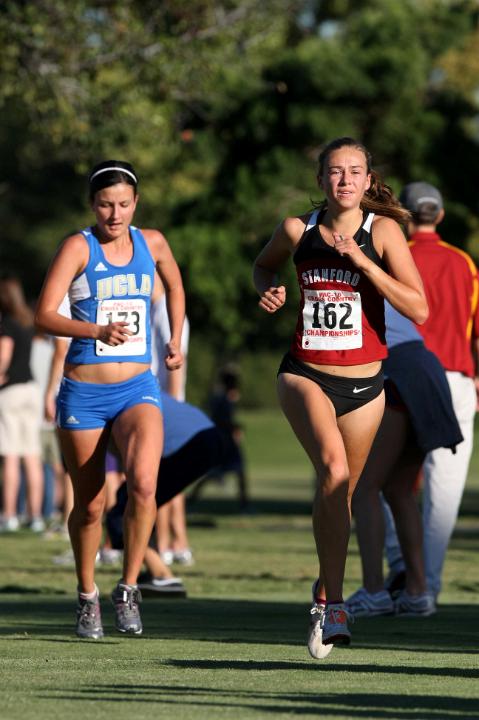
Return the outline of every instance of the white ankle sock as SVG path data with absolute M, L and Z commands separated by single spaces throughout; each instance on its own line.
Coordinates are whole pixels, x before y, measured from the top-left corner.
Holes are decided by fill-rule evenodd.
M 99 590 L 95 583 L 95 589 L 93 592 L 87 593 L 79 592 L 79 597 L 83 600 L 93 600 L 97 597 L 99 596 Z

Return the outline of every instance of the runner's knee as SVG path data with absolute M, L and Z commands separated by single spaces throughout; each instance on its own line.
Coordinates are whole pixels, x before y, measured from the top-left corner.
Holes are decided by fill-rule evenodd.
M 128 496 L 131 501 L 137 505 L 149 506 L 151 504 L 155 502 L 156 482 L 156 477 L 154 480 L 150 473 L 143 475 L 137 475 L 131 483 L 129 483 L 128 492 Z
M 339 458 L 332 458 L 324 464 L 320 486 L 320 492 L 323 497 L 331 495 L 337 492 L 339 488 L 347 486 L 349 479 L 349 469 L 346 461 Z
M 89 526 L 101 524 L 105 506 L 104 499 L 103 497 L 92 500 L 88 503 L 81 505 L 75 504 L 71 512 L 72 519 L 82 526 Z

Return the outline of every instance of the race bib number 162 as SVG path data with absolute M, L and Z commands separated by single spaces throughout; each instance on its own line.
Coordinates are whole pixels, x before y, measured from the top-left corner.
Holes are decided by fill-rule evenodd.
M 362 323 L 361 298 L 359 293 L 340 290 L 306 290 L 305 295 L 303 313 L 303 332 L 302 345 L 303 349 L 320 350 L 341 350 L 356 349 L 362 347 Z

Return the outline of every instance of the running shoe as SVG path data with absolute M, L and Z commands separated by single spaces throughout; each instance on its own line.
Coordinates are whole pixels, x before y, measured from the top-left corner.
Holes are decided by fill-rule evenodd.
M 398 597 L 395 602 L 395 613 L 397 616 L 410 617 L 424 617 L 432 615 L 436 612 L 436 607 L 434 598 L 430 593 L 425 593 L 418 595 L 410 595 L 405 589 Z
M 330 603 L 326 607 L 322 633 L 322 643 L 325 645 L 349 645 L 351 641 L 351 634 L 348 627 L 348 619 L 351 619 L 344 603 Z
M 186 566 L 191 566 L 195 563 L 192 552 L 190 548 L 186 548 L 183 550 L 177 551 L 173 551 L 172 562 Z
M 83 639 L 99 639 L 103 637 L 103 632 L 99 598 L 98 593 L 94 599 L 84 599 L 79 596 L 77 608 L 76 635 Z
M 17 532 L 20 528 L 20 522 L 17 516 L 12 516 L 7 518 L 4 518 L 1 524 L 0 529 L 1 532 Z
M 99 552 L 99 560 L 102 565 L 116 565 L 120 564 L 123 556 L 123 551 L 121 550 L 109 548 L 102 548 Z
M 51 524 L 45 531 L 42 536 L 43 539 L 50 540 L 70 540 L 68 530 L 63 524 L 59 523 Z
M 137 586 L 132 586 L 121 583 L 118 583 L 111 596 L 112 601 L 115 609 L 116 619 L 115 627 L 120 632 L 129 634 L 140 635 L 143 630 L 139 608 L 139 604 L 142 598 L 141 593 Z
M 36 518 L 32 518 L 28 526 L 31 531 L 37 533 L 42 533 L 45 531 L 46 527 L 44 520 L 40 517 L 34 517 Z
M 182 582 L 181 578 L 175 577 L 167 578 L 155 577 L 145 574 L 138 578 L 138 587 L 141 591 L 142 597 L 186 598 L 186 590 Z
M 73 550 L 70 548 L 65 551 L 59 555 L 53 555 L 52 562 L 57 565 L 72 566 L 75 564 L 75 560 Z M 98 551 L 95 557 L 95 565 L 99 562 L 100 558 L 100 554 Z
M 390 615 L 394 614 L 394 603 L 389 593 L 385 589 L 376 593 L 369 593 L 363 586 L 349 597 L 345 602 L 346 608 L 348 613 L 355 617 L 372 617 L 382 615 Z
M 159 554 L 164 563 L 168 566 L 170 566 L 173 562 L 174 552 L 170 549 L 168 549 L 163 551 L 159 552 Z
M 331 651 L 334 645 L 324 645 L 322 641 L 323 629 L 325 614 L 325 605 L 316 602 L 316 594 L 317 580 L 312 585 L 312 603 L 310 611 L 310 623 L 308 635 L 308 649 L 311 656 L 316 659 L 324 659 Z

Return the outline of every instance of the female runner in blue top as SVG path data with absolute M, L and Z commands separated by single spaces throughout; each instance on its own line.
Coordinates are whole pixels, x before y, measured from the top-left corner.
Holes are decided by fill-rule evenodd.
M 165 364 L 171 372 L 181 366 L 183 359 L 179 348 L 185 310 L 184 292 L 179 269 L 165 237 L 157 230 L 140 230 L 131 224 L 138 201 L 136 173 L 130 164 L 111 160 L 95 166 L 89 176 L 90 200 L 97 224 L 64 239 L 47 273 L 36 313 L 36 325 L 46 333 L 72 338 L 57 403 L 57 419 L 62 450 L 74 486 L 74 506 L 69 519 L 69 530 L 75 559 L 78 582 L 77 636 L 97 639 L 103 636 L 98 591 L 94 578 L 95 557 L 101 540 L 105 492 L 105 453 L 111 432 L 121 455 L 127 478 L 129 497 L 124 520 L 125 545 L 123 575 L 112 595 L 116 616 L 116 629 L 123 633 L 142 634 L 142 625 L 138 605 L 141 598 L 136 583 L 156 514 L 155 492 L 163 442 L 161 399 L 157 382 L 151 373 L 150 302 L 155 270 L 159 274 L 165 289 L 172 338 L 165 348 Z M 59 306 L 67 293 L 70 301 L 71 319 L 59 313 Z

